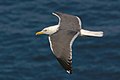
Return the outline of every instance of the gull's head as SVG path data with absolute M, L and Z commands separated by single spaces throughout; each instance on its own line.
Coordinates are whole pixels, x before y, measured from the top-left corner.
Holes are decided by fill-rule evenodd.
M 55 26 L 51 26 L 43 29 L 42 31 L 36 32 L 36 36 L 37 35 L 45 34 L 50 35 L 54 33 L 58 30 L 58 26 L 56 24 Z
M 51 32 L 52 31 L 48 28 L 44 28 L 42 31 L 36 32 L 36 35 L 46 34 L 50 34 Z

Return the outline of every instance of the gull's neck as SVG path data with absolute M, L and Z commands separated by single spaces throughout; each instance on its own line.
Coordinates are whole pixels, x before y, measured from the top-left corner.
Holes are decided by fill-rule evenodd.
M 49 33 L 50 35 L 53 34 L 58 31 L 59 27 L 59 25 L 56 25 L 47 27 L 49 29 Z

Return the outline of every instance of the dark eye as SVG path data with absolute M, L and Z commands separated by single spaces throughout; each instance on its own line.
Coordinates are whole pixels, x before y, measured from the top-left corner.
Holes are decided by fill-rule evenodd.
M 46 31 L 48 30 L 43 30 Z

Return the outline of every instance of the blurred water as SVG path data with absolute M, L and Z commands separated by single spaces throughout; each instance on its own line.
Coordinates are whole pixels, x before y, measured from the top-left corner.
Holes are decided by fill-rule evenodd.
M 120 63 L 119 65 L 120 59 L 120 36 L 119 38 L 120 32 L 120 0 L 70 0 L 72 1 L 63 0 L 59 1 L 55 0 L 41 0 L 0 0 L 0 80 L 120 80 Z M 35 32 L 40 30 L 47 26 L 57 24 L 58 20 L 58 19 L 51 14 L 51 13 L 57 11 L 66 13 L 76 15 L 80 17 L 82 21 L 82 25 L 85 29 L 94 30 L 103 30 L 105 34 L 103 38 L 83 37 L 81 37 L 77 38 L 73 46 L 73 74 L 71 75 L 66 74 L 62 67 L 59 64 L 53 55 L 49 47 L 49 43 L 47 37 L 48 36 L 43 35 L 39 36 L 35 36 Z

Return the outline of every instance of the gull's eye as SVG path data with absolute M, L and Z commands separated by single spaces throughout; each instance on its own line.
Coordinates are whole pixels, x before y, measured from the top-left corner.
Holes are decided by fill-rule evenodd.
M 48 30 L 43 30 L 46 31 Z

